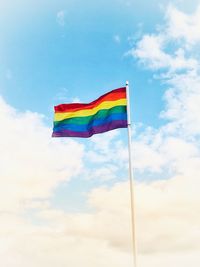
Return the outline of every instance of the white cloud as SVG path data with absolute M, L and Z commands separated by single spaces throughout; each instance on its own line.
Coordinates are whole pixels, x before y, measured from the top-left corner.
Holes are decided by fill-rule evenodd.
M 25 113 L 19 113 L 1 100 L 1 121 L 9 131 L 1 134 L 0 145 L 4 155 L 2 165 L 1 181 L 2 187 L 1 193 L 0 248 L 1 262 L 4 267 L 23 267 L 28 265 L 34 267 L 39 265 L 51 267 L 58 265 L 63 267 L 69 264 L 75 267 L 83 266 L 101 266 L 108 267 L 114 264 L 118 267 L 131 266 L 130 203 L 128 183 L 119 183 L 110 188 L 105 187 L 93 189 L 88 195 L 88 204 L 93 212 L 72 214 L 57 210 L 50 206 L 48 201 L 55 186 L 64 179 L 69 180 L 74 174 L 74 168 L 78 172 L 81 165 L 82 147 L 75 142 L 69 141 L 62 142 L 57 139 L 49 140 L 50 130 L 43 125 L 41 116 L 29 112 Z M 154 267 L 167 266 L 172 263 L 174 267 L 194 261 L 197 267 L 200 262 L 198 253 L 199 247 L 199 228 L 200 218 L 198 210 L 199 196 L 199 150 L 195 146 L 180 139 L 166 137 L 164 129 L 157 131 L 148 131 L 139 139 L 137 151 L 145 145 L 143 156 L 147 152 L 146 160 L 139 162 L 139 168 L 158 169 L 164 164 L 169 167 L 172 161 L 176 163 L 175 169 L 180 175 L 173 174 L 169 180 L 136 184 L 137 237 L 139 252 L 139 261 L 145 267 L 150 266 Z M 109 132 L 106 139 L 99 135 L 91 139 L 95 146 L 105 157 L 110 148 L 118 144 L 116 138 L 119 132 Z M 26 219 L 20 211 L 35 208 L 34 220 Z M 155 161 L 161 157 L 160 163 L 156 166 L 150 160 L 153 154 L 157 155 Z M 18 210 L 15 203 L 23 203 L 27 202 Z M 180 256 L 184 250 L 184 256 L 181 260 Z
M 166 164 L 166 160 L 162 157 L 164 156 L 159 153 L 158 149 L 155 149 L 151 147 L 150 143 L 146 143 L 146 145 L 144 140 L 142 140 L 138 142 L 134 142 L 133 145 L 134 155 L 133 153 L 134 167 L 137 169 L 144 172 L 145 171 L 147 171 L 160 172 L 162 167 Z
M 127 164 L 128 156 L 127 147 L 121 140 L 120 132 L 116 130 L 112 131 L 102 134 L 104 135 L 96 135 L 91 138 L 91 142 L 85 154 L 85 161 L 91 163 L 86 171 L 84 175 L 86 179 L 95 179 L 100 182 L 105 181 L 113 180 L 124 179 L 124 175 L 126 177 L 123 173 L 127 171 Z
M 171 6 L 167 9 L 166 22 L 156 33 L 144 35 L 138 43 L 128 53 L 143 63 L 146 68 L 153 70 L 160 70 L 159 79 L 165 82 L 165 85 L 170 87 L 166 91 L 164 98 L 166 102 L 165 110 L 161 113 L 161 117 L 168 120 L 165 125 L 158 129 L 148 129 L 134 142 L 135 154 L 135 165 L 138 170 L 148 170 L 148 172 L 160 172 L 160 177 L 167 174 L 168 180 L 159 180 L 156 182 L 143 183 L 138 183 L 136 189 L 136 194 L 138 217 L 138 237 L 139 247 L 144 254 L 139 258 L 144 266 L 187 266 L 192 263 L 194 267 L 200 265 L 200 258 L 198 254 L 200 247 L 198 241 L 200 234 L 198 229 L 199 219 L 200 221 L 198 204 L 200 201 L 198 191 L 200 176 L 199 165 L 200 167 L 200 152 L 199 139 L 200 133 L 199 122 L 200 106 L 199 66 L 198 62 L 199 54 L 194 48 L 199 42 L 199 33 L 196 32 L 199 28 L 199 7 L 194 14 L 188 15 Z M 145 229 L 149 229 L 145 233 Z
M 135 169 L 141 172 L 148 172 L 153 174 L 160 173 L 160 177 L 161 179 L 164 173 L 164 177 L 169 177 L 173 174 L 186 173 L 185 166 L 186 162 L 188 162 L 192 159 L 198 159 L 200 156 L 200 152 L 198 142 L 197 140 L 190 141 L 184 138 L 184 134 L 179 134 L 176 127 L 171 127 L 171 129 L 168 124 L 152 133 L 148 132 L 141 135 L 139 140 L 133 142 L 133 148 L 134 152 L 133 155 L 134 165 Z M 168 127 L 170 130 L 169 132 Z
M 171 128 L 171 131 L 182 131 L 182 135 L 186 136 L 191 134 L 196 135 L 200 135 L 199 120 L 199 115 L 200 111 L 199 104 L 200 99 L 199 84 L 199 54 L 195 49 L 194 45 L 198 44 L 200 36 L 197 32 L 199 28 L 200 14 L 200 10 L 199 6 L 194 13 L 189 15 L 182 12 L 173 6 L 171 5 L 167 8 L 165 24 L 159 27 L 156 33 L 150 35 L 148 34 L 144 35 L 138 43 L 127 53 L 132 56 L 133 56 L 143 63 L 145 67 L 154 70 L 159 70 L 161 74 L 158 77 L 164 81 L 170 87 L 165 94 L 166 108 L 161 114 L 162 117 L 171 121 L 172 122 L 165 126 L 165 130 Z
M 29 112 L 21 113 L 18 112 L 5 103 L 1 97 L 0 102 L 0 119 L 4 130 L 0 132 L 0 140 L 1 160 L 0 177 L 1 181 L 0 196 L 1 202 L 0 207 L 1 211 L 16 211 L 19 209 L 23 209 L 29 201 L 36 199 L 48 199 L 59 182 L 70 179 L 80 171 L 83 148 L 77 143 L 71 140 L 63 141 L 51 138 L 51 130 L 44 126 L 41 115 Z
M 170 89 L 166 91 L 165 95 L 165 99 L 167 103 L 166 109 L 161 115 L 165 118 L 170 119 L 176 128 L 178 127 L 182 131 L 181 135 L 200 135 L 200 116 L 199 118 L 200 110 L 200 91 L 199 89 L 200 79 L 199 75 L 195 72 L 188 72 L 190 73 L 176 75 L 168 81 L 171 87 Z
M 118 183 L 112 189 L 104 188 L 100 188 L 96 189 L 89 194 L 89 204 L 94 209 L 94 213 L 65 214 L 64 212 L 48 209 L 41 211 L 38 215 L 45 223 L 45 228 L 41 226 L 27 228 L 27 223 L 20 226 L 25 229 L 26 235 L 15 236 L 13 248 L 15 254 L 22 257 L 24 267 L 27 263 L 30 255 L 40 249 L 41 254 L 37 254 L 32 261 L 33 267 L 37 263 L 42 263 L 49 266 L 59 262 L 62 267 L 67 263 L 78 267 L 82 261 L 86 266 L 103 266 L 107 267 L 115 263 L 117 267 L 127 266 L 131 266 L 131 250 L 129 187 L 127 183 Z M 154 267 L 165 266 L 169 263 L 173 262 L 173 266 L 183 266 L 191 260 L 194 261 L 197 267 L 200 262 L 199 252 L 199 228 L 200 218 L 198 210 L 199 196 L 198 191 L 199 179 L 191 177 L 178 176 L 166 181 L 161 181 L 148 184 L 142 183 L 136 185 L 136 200 L 137 236 L 139 252 L 139 262 L 143 263 L 145 267 L 150 266 Z M 29 247 L 25 246 L 27 238 L 32 241 Z M 49 257 L 45 257 L 45 250 L 50 254 Z M 184 255 L 182 261 L 180 256 L 184 250 Z M 106 254 L 106 261 L 100 259 Z M 16 245 L 22 249 L 16 250 Z
M 160 35 L 144 35 L 142 39 L 138 42 L 137 46 L 128 52 L 127 55 L 131 55 L 134 57 L 139 58 L 140 62 L 147 66 L 149 68 L 156 70 L 164 68 L 165 69 L 169 69 L 170 71 L 171 72 L 184 69 L 187 70 L 192 70 L 197 68 L 198 66 L 198 61 L 193 58 L 186 58 L 185 55 L 185 51 L 181 48 L 176 49 L 173 54 L 168 54 L 170 53 L 165 52 L 165 47 L 168 40 L 167 39 L 166 35 L 158 34 Z
M 166 17 L 168 22 L 167 28 L 167 32 L 169 36 L 176 40 L 180 40 L 184 42 L 185 42 L 186 47 L 189 48 L 194 45 L 198 44 L 200 41 L 200 34 L 199 30 L 200 26 L 200 5 L 193 14 L 186 14 L 179 10 L 171 4 L 168 8 Z
M 92 171 L 86 173 L 87 177 L 87 179 L 97 179 L 99 181 L 106 181 L 113 180 L 118 178 L 117 173 L 118 169 L 119 170 L 117 166 L 113 164 L 106 164 L 106 162 L 105 162 L 102 167 L 98 167 L 98 168 Z
M 147 34 L 142 37 L 140 41 L 133 48 L 125 54 L 130 55 L 140 60 L 145 66 L 154 70 L 163 69 L 161 68 L 167 69 L 171 72 L 174 72 L 182 70 L 188 71 L 189 70 L 194 70 L 196 71 L 199 67 L 198 58 L 194 58 L 194 52 L 189 55 L 188 50 L 191 52 L 195 45 L 199 44 L 200 40 L 200 35 L 199 31 L 200 23 L 200 6 L 194 13 L 189 15 L 182 12 L 172 5 L 169 5 L 167 9 L 165 18 L 166 20 L 164 25 L 158 27 L 157 33 L 153 34 Z
M 102 266 L 107 267 L 113 264 L 118 267 L 131 266 L 131 257 L 130 250 L 131 246 L 130 233 L 130 223 L 129 190 L 126 183 L 121 183 L 110 189 L 102 188 L 94 190 L 89 196 L 89 202 L 96 212 L 89 214 L 66 214 L 61 212 L 48 209 L 42 211 L 38 214 L 43 221 L 43 225 L 33 225 L 24 220 L 15 217 L 5 216 L 1 220 L 1 229 L 5 230 L 0 233 L 1 237 L 1 261 L 4 266 L 14 266 L 26 267 L 32 257 L 30 266 L 42 265 L 52 267 L 59 263 L 59 266 L 64 266 L 70 264 L 77 267 L 83 264 L 88 267 L 97 266 Z M 166 266 L 170 263 L 174 266 L 185 266 L 191 260 L 198 266 L 200 259 L 198 252 L 199 248 L 199 227 L 200 219 L 198 210 L 199 196 L 196 181 L 182 177 L 174 177 L 173 181 L 157 182 L 150 185 L 140 184 L 136 186 L 137 235 L 138 239 L 139 255 L 139 261 L 144 267 L 149 266 L 155 267 Z M 184 257 L 180 257 L 184 249 Z

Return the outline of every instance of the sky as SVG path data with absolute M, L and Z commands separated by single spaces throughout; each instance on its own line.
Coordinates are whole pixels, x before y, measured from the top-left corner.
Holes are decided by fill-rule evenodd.
M 133 267 L 132 256 L 130 200 L 128 173 L 127 130 L 121 129 L 94 136 L 88 139 L 68 138 L 51 138 L 53 119 L 53 106 L 61 103 L 82 102 L 90 102 L 109 91 L 124 86 L 128 79 L 130 85 L 135 201 L 136 238 L 138 259 L 138 267 L 196 267 L 200 266 L 200 196 L 199 192 L 200 180 L 200 67 L 200 0 L 194 0 L 150 0 L 70 1 L 64 0 L 50 1 L 0 0 L 0 118 L 1 122 L 0 141 L 0 254 L 2 267 L 53 267 L 57 266 L 118 267 Z

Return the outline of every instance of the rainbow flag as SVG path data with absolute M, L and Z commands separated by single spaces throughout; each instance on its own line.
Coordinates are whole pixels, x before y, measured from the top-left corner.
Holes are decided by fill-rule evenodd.
M 78 103 L 66 104 L 62 104 L 54 107 L 55 111 L 54 121 L 54 125 L 52 137 L 81 137 L 85 138 L 90 137 L 95 134 L 106 132 L 118 128 L 127 128 L 127 108 L 126 87 L 113 90 L 103 95 L 96 100 L 90 103 L 86 104 Z

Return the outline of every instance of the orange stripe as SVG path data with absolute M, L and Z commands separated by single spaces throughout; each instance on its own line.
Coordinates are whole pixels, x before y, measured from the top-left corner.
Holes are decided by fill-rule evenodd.
M 91 109 L 83 109 L 76 111 L 70 112 L 65 112 L 55 113 L 54 116 L 54 121 L 59 121 L 64 120 L 70 118 L 78 117 L 82 117 L 91 116 L 95 114 L 100 110 L 105 109 L 110 109 L 116 106 L 126 106 L 127 104 L 127 100 L 125 99 L 118 99 L 120 100 L 110 101 L 105 101 L 101 102 L 98 106 L 96 106 Z

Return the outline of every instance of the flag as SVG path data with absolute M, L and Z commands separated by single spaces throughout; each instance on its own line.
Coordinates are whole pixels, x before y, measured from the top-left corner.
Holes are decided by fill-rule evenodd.
M 90 103 L 85 104 L 81 103 L 63 104 L 54 107 L 55 112 L 54 119 L 54 124 L 52 137 L 80 137 L 85 138 L 90 137 L 95 134 L 106 132 L 114 129 L 121 128 L 127 128 L 127 108 L 126 87 L 122 87 L 111 91 L 103 95 L 94 101 Z

